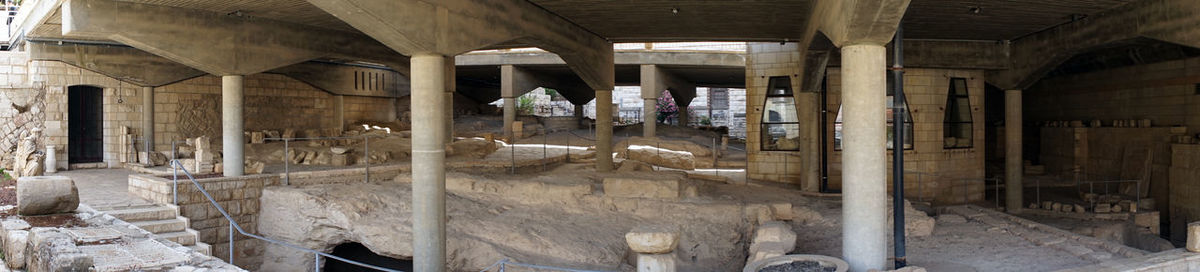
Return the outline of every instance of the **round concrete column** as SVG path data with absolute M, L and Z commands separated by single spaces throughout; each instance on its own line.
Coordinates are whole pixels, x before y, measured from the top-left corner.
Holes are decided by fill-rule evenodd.
M 1006 211 L 1015 214 L 1021 212 L 1023 203 L 1023 189 L 1022 180 L 1023 174 L 1022 135 L 1023 131 L 1022 102 L 1022 95 L 1021 90 L 1005 90 L 1005 137 L 1006 183 L 1005 187 L 1006 195 Z
M 444 125 L 447 121 L 445 111 L 445 57 L 437 54 L 415 54 L 411 59 L 412 159 L 413 255 L 414 271 L 433 271 L 438 272 L 446 270 L 445 211 L 445 145 Z
M 243 117 L 244 99 L 244 75 L 228 75 L 222 77 L 222 116 L 223 172 L 226 177 L 242 176 L 244 172 L 244 121 Z
M 850 265 L 851 271 L 884 270 L 887 258 L 887 233 L 886 152 L 885 111 L 886 105 L 885 46 L 868 44 L 842 46 L 842 56 L 843 146 L 843 256 Z
M 515 121 L 516 117 L 516 103 L 515 98 L 511 97 L 503 97 L 503 125 L 502 132 L 505 137 L 511 142 L 515 142 L 513 131 L 513 125 Z
M 154 87 L 143 87 L 142 90 L 143 107 L 142 112 L 142 120 L 144 151 L 147 152 L 147 160 L 149 160 L 149 153 L 154 151 L 155 138 L 154 123 Z
M 690 119 L 689 113 L 687 109 L 688 105 L 679 105 L 678 108 L 678 121 L 677 126 L 682 127 L 687 127 Z
M 607 172 L 613 170 L 612 145 L 612 140 L 613 126 L 612 117 L 613 113 L 612 98 L 612 90 L 597 90 L 595 94 L 596 104 L 596 166 L 596 171 L 601 172 Z
M 657 117 L 658 111 L 656 107 L 656 103 L 657 99 L 652 97 L 643 97 L 643 137 L 649 138 L 656 136 L 656 127 Z

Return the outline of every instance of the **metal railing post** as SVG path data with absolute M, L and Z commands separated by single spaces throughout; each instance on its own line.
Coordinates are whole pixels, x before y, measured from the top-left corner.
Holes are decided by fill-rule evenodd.
M 178 206 L 178 197 L 177 193 L 178 185 L 178 160 L 172 160 L 170 164 L 172 166 L 173 174 L 172 197 L 173 195 L 173 205 Z
M 542 171 L 544 172 L 546 171 L 547 163 L 546 161 L 548 157 L 547 146 L 548 136 L 548 132 L 544 127 L 541 131 L 543 135 L 543 152 L 542 167 Z
M 284 145 L 285 149 L 284 152 L 283 159 L 285 166 L 285 174 L 284 185 L 290 185 L 290 163 L 291 151 L 289 148 L 289 139 L 284 137 Z
M 515 144 L 516 140 L 514 139 L 510 139 L 511 143 L 507 144 L 510 149 L 510 174 L 515 174 L 515 148 L 516 148 Z M 516 138 L 515 133 L 513 138 Z
M 320 272 L 320 255 L 314 253 L 314 272 Z
M 228 237 L 229 235 L 229 262 L 230 264 L 234 264 L 234 233 L 235 235 L 234 228 L 234 223 L 232 219 L 230 219 L 229 232 Z
M 370 167 L 371 163 L 370 161 L 369 136 L 366 134 L 364 134 L 364 151 L 366 159 L 365 168 L 365 183 L 369 183 L 370 181 Z

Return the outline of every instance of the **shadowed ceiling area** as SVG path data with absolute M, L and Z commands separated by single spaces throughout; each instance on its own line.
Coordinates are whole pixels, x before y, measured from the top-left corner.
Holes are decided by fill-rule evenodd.
M 1003 40 L 1012 40 L 1077 19 L 1092 16 L 1137 0 L 912 0 L 906 12 L 903 22 L 906 38 L 923 39 Z

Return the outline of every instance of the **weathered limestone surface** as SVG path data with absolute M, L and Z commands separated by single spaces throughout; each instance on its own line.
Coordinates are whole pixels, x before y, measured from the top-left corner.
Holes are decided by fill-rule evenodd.
M 668 253 L 674 250 L 678 242 L 678 234 L 674 231 L 664 227 L 646 226 L 635 228 L 625 235 L 626 242 L 632 250 L 638 253 L 649 254 L 657 254 Z
M 560 178 L 553 179 L 495 180 L 456 174 L 447 176 L 447 236 L 448 269 L 454 271 L 477 271 L 502 258 L 525 262 L 585 269 L 625 270 L 635 261 L 627 258 L 632 253 L 624 238 L 629 226 L 656 225 L 678 228 L 678 245 L 693 245 L 666 256 L 677 259 L 680 271 L 730 271 L 740 268 L 743 246 L 738 229 L 745 227 L 741 206 L 734 204 L 704 204 L 671 202 L 638 198 L 614 198 L 592 194 L 595 181 L 565 181 Z M 274 223 L 258 225 L 258 233 L 305 247 L 326 250 L 345 242 L 359 242 L 378 254 L 395 258 L 412 257 L 409 178 L 400 175 L 395 183 L 370 183 L 347 186 L 339 184 L 264 188 L 262 198 L 263 208 L 256 221 Z M 294 271 L 310 269 L 312 257 L 293 250 L 269 245 L 264 250 L 264 261 L 260 271 Z
M 792 251 L 795 247 L 797 238 L 797 234 L 792 230 L 790 225 L 784 222 L 778 221 L 771 221 L 761 224 L 755 231 L 752 243 L 749 249 L 749 257 L 746 263 L 752 263 L 756 261 L 772 257 L 785 255 Z
M 1186 245 L 1187 250 L 1193 252 L 1200 252 L 1200 222 L 1193 222 L 1188 224 L 1187 240 Z
M 17 213 L 23 215 L 38 215 L 69 212 L 74 211 L 79 205 L 78 191 L 73 182 L 70 178 L 61 176 L 20 177 L 17 182 Z
M 55 228 L 34 228 L 29 232 L 28 245 L 25 254 L 28 271 L 88 271 L 93 264 L 93 258 L 81 251 L 70 236 Z
M 603 182 L 603 187 L 605 195 L 611 197 L 642 198 L 677 199 L 680 198 L 680 180 L 676 179 L 627 178 L 617 178 L 605 178 Z

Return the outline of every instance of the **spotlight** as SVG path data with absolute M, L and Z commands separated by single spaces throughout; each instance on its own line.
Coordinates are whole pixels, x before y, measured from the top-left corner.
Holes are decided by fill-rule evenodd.
M 679 13 L 679 9 L 677 8 L 672 8 L 671 11 L 673 14 L 677 14 Z
M 982 12 L 982 8 L 979 6 L 973 6 L 969 8 L 968 12 L 971 14 L 979 14 Z

